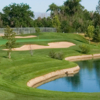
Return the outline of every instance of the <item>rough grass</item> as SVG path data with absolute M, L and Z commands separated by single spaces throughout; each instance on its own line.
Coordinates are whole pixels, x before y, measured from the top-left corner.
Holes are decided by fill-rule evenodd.
M 12 52 L 12 59 L 8 59 L 6 56 L 6 51 L 4 51 L 1 49 L 5 47 L 0 47 L 0 100 L 67 100 L 99 100 L 100 98 L 100 93 L 82 93 L 58 92 L 43 90 L 30 88 L 26 86 L 27 81 L 35 77 L 49 73 L 49 72 L 61 69 L 68 68 L 76 66 L 76 64 L 75 63 L 63 60 L 59 60 L 50 58 L 48 55 L 51 50 L 52 49 L 33 50 L 33 56 L 30 55 L 30 51 Z M 20 45 L 28 43 L 35 43 L 40 44 L 47 45 L 48 42 L 63 41 L 69 41 L 75 43 L 76 45 L 69 48 L 65 48 L 53 49 L 53 51 L 58 52 L 60 51 L 64 53 L 65 57 L 75 55 L 81 55 L 80 50 L 78 45 L 83 44 L 88 44 L 87 40 L 81 36 L 76 34 L 72 34 L 54 33 L 42 33 L 38 36 L 40 37 L 29 39 L 17 39 L 17 43 L 18 41 L 20 44 Z M 95 53 L 100 53 L 100 49 L 99 51 L 100 46 L 98 45 L 89 45 L 91 49 L 91 50 L 90 54 Z M 0 44 L 3 45 L 7 41 L 0 38 Z

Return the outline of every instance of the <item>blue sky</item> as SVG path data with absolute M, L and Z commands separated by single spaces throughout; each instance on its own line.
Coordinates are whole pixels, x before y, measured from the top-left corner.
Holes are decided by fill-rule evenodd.
M 7 6 L 12 3 L 26 3 L 30 6 L 32 11 L 38 14 L 44 14 L 45 14 L 45 13 L 48 8 L 50 4 L 54 3 L 58 5 L 63 5 L 64 1 L 67 1 L 65 0 L 0 0 L 1 1 L 0 4 L 0 11 L 2 11 L 3 7 Z M 81 3 L 85 8 L 86 9 L 90 11 L 95 11 L 95 9 L 98 4 L 98 1 L 100 0 L 82 0 Z M 43 16 L 45 15 L 41 15 Z

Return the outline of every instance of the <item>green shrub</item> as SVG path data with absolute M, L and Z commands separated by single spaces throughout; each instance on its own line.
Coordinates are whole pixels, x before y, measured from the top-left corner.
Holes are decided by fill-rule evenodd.
M 49 54 L 50 57 L 56 59 L 62 60 L 64 58 L 64 54 L 61 52 L 55 53 L 54 51 L 50 51 Z
M 93 40 L 95 42 L 100 42 L 100 34 L 96 35 L 94 35 Z
M 62 59 L 64 58 L 64 54 L 61 52 L 59 52 L 55 54 L 55 59 L 63 60 Z
M 40 33 L 40 28 L 36 27 L 35 30 L 36 33 Z
M 89 46 L 88 46 L 84 44 L 80 45 L 79 46 L 80 50 L 81 48 L 81 53 L 86 54 L 90 52 L 90 50 Z
M 54 58 L 55 58 L 55 52 L 54 51 L 50 51 L 49 53 L 49 57 Z

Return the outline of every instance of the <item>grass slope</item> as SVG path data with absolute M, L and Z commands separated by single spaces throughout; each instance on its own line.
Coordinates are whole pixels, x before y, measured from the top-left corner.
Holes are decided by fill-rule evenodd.
M 21 46 L 22 44 L 35 43 L 45 45 L 50 42 L 61 41 L 68 41 L 72 42 L 76 44 L 77 45 L 69 48 L 65 48 L 61 49 L 62 48 L 56 49 L 47 49 L 37 50 L 33 50 L 33 56 L 30 55 L 30 51 L 12 52 L 12 59 L 10 59 L 6 58 L 6 51 L 3 51 L 2 48 L 5 48 L 1 46 L 0 49 L 0 100 L 67 100 L 81 100 L 79 99 L 86 100 L 99 100 L 100 98 L 100 93 L 78 93 L 62 92 L 58 92 L 43 90 L 30 88 L 26 86 L 26 83 L 31 79 L 38 76 L 43 75 L 56 70 L 73 67 L 77 65 L 75 63 L 63 60 L 61 60 L 51 59 L 48 55 L 51 50 L 53 50 L 56 52 L 62 51 L 65 55 L 65 57 L 75 55 L 81 55 L 78 45 L 83 43 L 88 45 L 88 41 L 83 38 L 82 36 L 75 34 L 54 33 L 53 33 L 41 33 L 38 38 L 24 39 L 17 39 L 17 42 L 20 44 L 16 46 Z M 99 48 L 100 46 L 94 45 L 90 45 L 91 49 L 91 52 L 89 53 L 100 53 Z M 0 44 L 3 45 L 7 41 L 0 38 Z

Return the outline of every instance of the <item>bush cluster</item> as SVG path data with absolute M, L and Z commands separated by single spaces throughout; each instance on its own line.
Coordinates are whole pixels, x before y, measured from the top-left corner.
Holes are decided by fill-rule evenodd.
M 81 51 L 81 53 L 86 54 L 90 52 L 90 50 L 89 46 L 88 46 L 84 44 L 80 45 L 79 46 L 79 47 Z
M 49 57 L 56 59 L 62 60 L 64 57 L 64 56 L 63 52 L 57 52 L 57 53 L 53 51 L 50 51 L 49 53 Z

